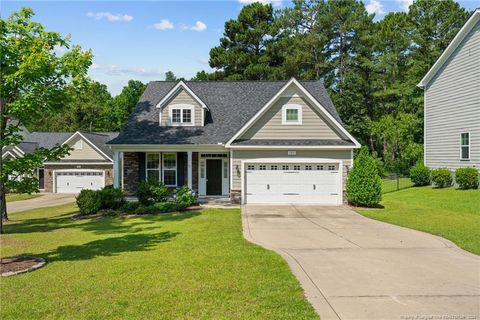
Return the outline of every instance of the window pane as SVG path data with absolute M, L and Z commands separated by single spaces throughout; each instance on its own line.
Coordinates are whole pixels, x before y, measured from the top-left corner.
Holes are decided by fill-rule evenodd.
M 167 169 L 176 169 L 176 154 L 164 154 L 163 159 L 164 168 Z
M 191 110 L 189 109 L 183 109 L 183 123 L 190 123 L 192 122 L 191 115 Z
M 147 169 L 158 169 L 159 167 L 159 163 L 160 155 L 158 154 L 147 154 Z
M 467 145 L 466 147 L 462 146 L 461 149 L 461 158 L 464 159 L 469 159 L 469 148 Z
M 160 177 L 159 176 L 159 170 L 147 170 L 147 180 L 150 181 L 154 181 L 158 182 Z
M 469 133 L 462 133 L 461 136 L 461 145 L 469 145 Z
M 172 122 L 175 123 L 180 123 L 181 121 L 181 109 L 173 109 L 172 112 Z
M 176 186 L 176 170 L 164 170 L 164 184 L 167 185 L 172 186 Z
M 289 121 L 298 121 L 298 109 L 287 109 L 286 112 L 286 120 Z

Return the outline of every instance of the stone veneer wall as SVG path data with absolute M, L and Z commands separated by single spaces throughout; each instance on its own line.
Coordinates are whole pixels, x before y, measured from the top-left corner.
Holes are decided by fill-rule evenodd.
M 123 159 L 123 187 L 126 192 L 130 195 L 134 195 L 138 189 L 139 181 L 139 153 L 135 152 L 124 152 Z
M 104 170 L 105 181 L 105 185 L 113 185 L 113 165 L 109 164 L 101 165 L 78 165 L 74 164 L 56 165 L 50 165 L 46 164 L 44 167 L 44 182 L 45 192 L 54 192 L 53 188 L 53 184 L 54 176 L 53 171 L 70 169 L 79 169 L 77 170 L 87 169 Z

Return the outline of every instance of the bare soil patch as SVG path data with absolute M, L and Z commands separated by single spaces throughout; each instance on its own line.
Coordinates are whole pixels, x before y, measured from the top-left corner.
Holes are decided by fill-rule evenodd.
M 1 258 L 0 267 L 1 276 L 9 276 L 35 270 L 41 267 L 45 264 L 45 260 L 41 258 L 35 257 L 19 256 L 14 257 L 5 257 Z

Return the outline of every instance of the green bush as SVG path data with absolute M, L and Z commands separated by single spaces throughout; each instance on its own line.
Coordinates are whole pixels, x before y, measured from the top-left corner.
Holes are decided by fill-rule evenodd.
M 86 215 L 94 214 L 98 212 L 101 208 L 102 203 L 101 202 L 101 197 L 99 191 L 89 190 L 82 190 L 76 198 L 76 202 L 78 207 L 81 214 Z
M 167 202 L 154 203 L 156 204 L 146 206 L 142 205 L 141 205 L 136 209 L 135 214 L 142 215 L 156 214 L 174 212 L 183 210 L 184 208 L 183 206 L 175 202 L 171 201 L 165 201 Z
M 102 209 L 118 209 L 120 208 L 126 203 L 125 194 L 122 190 L 118 188 L 114 188 L 114 187 L 110 185 L 111 186 L 107 186 L 100 191 L 101 201 L 101 205 Z
M 369 154 L 367 148 L 362 148 L 354 160 L 354 165 L 348 176 L 346 187 L 347 197 L 349 203 L 359 206 L 376 207 L 381 200 L 382 194 L 382 189 L 380 176 L 378 174 L 377 167 L 374 159 Z
M 410 169 L 410 178 L 412 182 L 413 182 L 415 186 L 422 186 L 429 185 L 431 181 L 431 174 L 430 169 L 423 164 L 423 163 L 419 162 L 414 166 Z
M 196 193 L 191 190 L 186 186 L 183 186 L 177 190 L 174 197 L 176 202 L 180 207 L 185 208 L 189 207 L 197 202 L 197 197 Z
M 471 167 L 467 167 L 469 168 L 458 168 L 455 172 L 455 180 L 459 187 L 459 189 L 465 190 L 468 189 L 478 189 L 479 185 L 479 174 L 478 169 Z
M 122 206 L 121 211 L 122 211 L 126 214 L 135 214 L 137 209 L 140 207 L 140 203 L 136 201 L 129 201 L 131 202 L 127 202 Z
M 154 181 L 150 180 L 148 181 L 144 181 L 140 183 L 137 193 L 137 197 L 140 203 L 146 206 L 151 205 L 155 203 L 162 202 L 166 201 L 171 195 L 171 191 L 165 186 L 161 183 Z
M 431 171 L 431 179 L 435 187 L 440 188 L 450 187 L 452 185 L 453 181 L 452 175 L 450 171 L 446 168 L 439 168 Z

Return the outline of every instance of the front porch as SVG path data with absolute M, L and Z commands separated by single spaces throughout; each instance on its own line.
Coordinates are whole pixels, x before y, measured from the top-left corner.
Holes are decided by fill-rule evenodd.
M 114 187 L 121 187 L 130 195 L 135 195 L 138 189 L 140 182 L 151 179 L 162 182 L 166 186 L 174 188 L 186 185 L 191 189 L 198 193 L 199 197 L 217 197 L 230 198 L 230 157 L 228 152 L 221 152 L 217 151 L 213 152 L 191 151 L 167 150 L 153 150 L 151 151 L 116 151 L 114 154 Z

